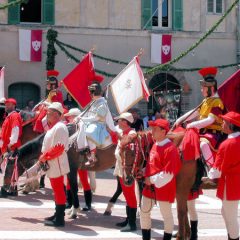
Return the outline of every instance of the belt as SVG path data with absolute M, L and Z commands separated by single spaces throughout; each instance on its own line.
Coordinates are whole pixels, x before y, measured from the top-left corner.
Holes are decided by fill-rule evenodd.
M 218 133 L 222 133 L 222 131 L 213 129 L 203 129 L 201 132 L 202 134 L 207 133 L 211 133 L 215 134 Z

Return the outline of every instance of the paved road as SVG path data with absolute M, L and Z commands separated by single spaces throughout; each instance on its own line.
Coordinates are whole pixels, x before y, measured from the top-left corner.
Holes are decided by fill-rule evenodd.
M 0 199 L 0 239 L 39 239 L 43 240 L 50 239 L 55 239 L 59 240 L 66 239 L 120 239 L 141 239 L 141 231 L 139 230 L 133 233 L 121 233 L 114 224 L 123 220 L 125 215 L 125 207 L 122 195 L 116 204 L 111 216 L 102 216 L 108 200 L 115 190 L 116 184 L 116 180 L 113 178 L 111 170 L 97 174 L 97 189 L 94 196 L 93 210 L 89 212 L 81 212 L 75 220 L 69 219 L 66 215 L 66 224 L 65 228 L 58 228 L 45 227 L 43 224 L 43 218 L 52 214 L 54 206 L 52 199 L 52 195 L 48 180 L 46 181 L 47 187 L 43 190 L 39 190 L 35 193 L 30 194 L 26 196 L 21 194 L 17 197 L 11 197 L 7 199 Z M 199 239 L 209 240 L 210 239 L 220 240 L 227 239 L 225 228 L 220 212 L 221 202 L 215 198 L 215 192 L 211 190 L 207 190 L 201 198 L 197 201 L 197 205 L 199 216 Z M 163 230 L 163 223 L 159 213 L 158 207 L 154 207 L 152 215 L 153 220 L 152 223 L 153 228 L 152 233 L 152 239 L 162 239 Z M 176 206 L 173 204 L 173 208 L 175 223 L 177 225 L 176 210 Z M 80 190 L 79 195 L 80 202 L 83 202 L 83 195 Z M 2 175 L 0 175 L 0 184 L 2 184 Z

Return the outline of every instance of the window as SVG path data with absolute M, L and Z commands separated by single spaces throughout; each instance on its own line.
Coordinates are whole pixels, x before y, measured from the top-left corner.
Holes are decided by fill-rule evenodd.
M 54 24 L 55 16 L 54 18 L 55 10 L 55 0 L 30 0 L 26 3 L 24 3 L 12 6 L 8 8 L 8 22 L 9 24 L 30 23 L 39 23 L 52 25 Z M 7 0 L 10 2 L 16 1 L 14 0 Z
M 41 0 L 29 0 L 28 3 L 22 3 L 20 6 L 20 22 L 38 23 L 41 23 Z
M 221 14 L 223 13 L 223 0 L 208 0 L 208 2 L 207 9 L 208 13 Z
M 163 28 L 167 28 L 171 27 L 170 14 L 170 9 L 171 7 L 170 2 L 172 1 L 168 0 L 152 0 L 152 26 L 155 27 Z
M 183 0 L 142 0 L 142 16 L 141 20 L 142 20 L 141 24 L 143 30 L 147 29 L 151 29 L 152 27 L 157 28 L 172 28 L 175 30 L 182 30 L 183 26 Z

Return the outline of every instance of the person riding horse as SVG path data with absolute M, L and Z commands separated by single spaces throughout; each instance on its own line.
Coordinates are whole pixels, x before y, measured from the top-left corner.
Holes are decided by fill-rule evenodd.
M 222 128 L 222 119 L 218 116 L 224 112 L 224 106 L 221 100 L 218 95 L 217 90 L 217 81 L 215 77 L 217 73 L 217 68 L 213 67 L 207 67 L 199 70 L 199 74 L 204 78 L 200 81 L 202 94 L 204 97 L 204 99 L 197 109 L 191 110 L 176 120 L 175 127 L 182 123 L 186 121 L 190 121 L 196 118 L 199 119 L 188 124 L 187 124 L 186 128 L 194 128 L 199 129 L 200 133 L 200 146 L 203 157 L 207 164 L 211 167 L 214 162 L 214 157 L 211 149 L 215 151 L 220 143 L 223 139 Z
M 22 130 L 22 122 L 20 114 L 15 110 L 16 108 L 17 103 L 15 99 L 14 98 L 10 98 L 5 100 L 5 110 L 8 114 L 3 123 L 0 138 L 0 145 L 3 161 L 7 161 L 6 164 L 6 170 L 4 178 L 4 182 L 2 187 L 1 190 L 0 197 L 6 197 L 11 193 L 7 191 L 8 189 L 12 191 L 12 194 L 17 194 L 15 187 L 11 190 L 11 185 L 12 183 L 11 178 L 11 173 L 7 173 L 10 165 L 14 165 L 17 160 L 17 150 L 21 145 L 20 136 L 21 138 Z
M 42 133 L 47 130 L 49 129 L 46 119 L 47 106 L 48 106 L 53 102 L 61 102 L 59 103 L 63 104 L 63 96 L 61 91 L 59 90 L 58 89 L 58 82 L 57 77 L 59 74 L 60 73 L 56 70 L 49 70 L 48 72 L 47 70 L 46 90 L 46 100 L 41 102 L 38 107 L 34 107 L 39 113 L 33 128 L 35 132 Z
M 104 97 L 102 97 L 102 89 L 100 83 L 97 81 L 93 81 L 93 83 L 88 87 L 90 94 L 92 98 L 92 102 L 89 104 L 90 108 L 86 111 L 84 115 L 82 114 L 76 117 L 76 122 L 78 122 L 79 128 L 79 133 L 77 139 L 78 147 L 81 151 L 87 149 L 88 152 L 87 155 L 88 161 L 84 164 L 87 166 L 93 165 L 97 160 L 95 155 L 96 153 L 96 148 L 98 147 L 100 148 L 111 144 L 111 138 L 110 134 L 108 130 L 115 132 L 115 129 L 113 120 L 106 101 Z M 90 153 L 88 150 L 90 148 Z

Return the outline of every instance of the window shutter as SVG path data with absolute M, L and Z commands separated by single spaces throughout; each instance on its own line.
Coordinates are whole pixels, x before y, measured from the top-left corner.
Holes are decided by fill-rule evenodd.
M 183 0 L 173 0 L 173 29 L 176 30 L 182 30 L 183 28 Z
M 142 0 L 142 8 L 141 25 L 142 29 L 151 29 L 152 27 L 152 0 Z
M 42 23 L 44 24 L 48 24 L 53 25 L 55 22 L 55 0 L 43 0 L 43 2 L 42 0 L 43 6 L 42 10 L 43 8 Z
M 18 24 L 20 21 L 20 4 L 16 4 L 15 6 L 10 6 L 8 9 L 8 24 Z M 9 3 L 14 1 L 16 0 L 8 0 Z

